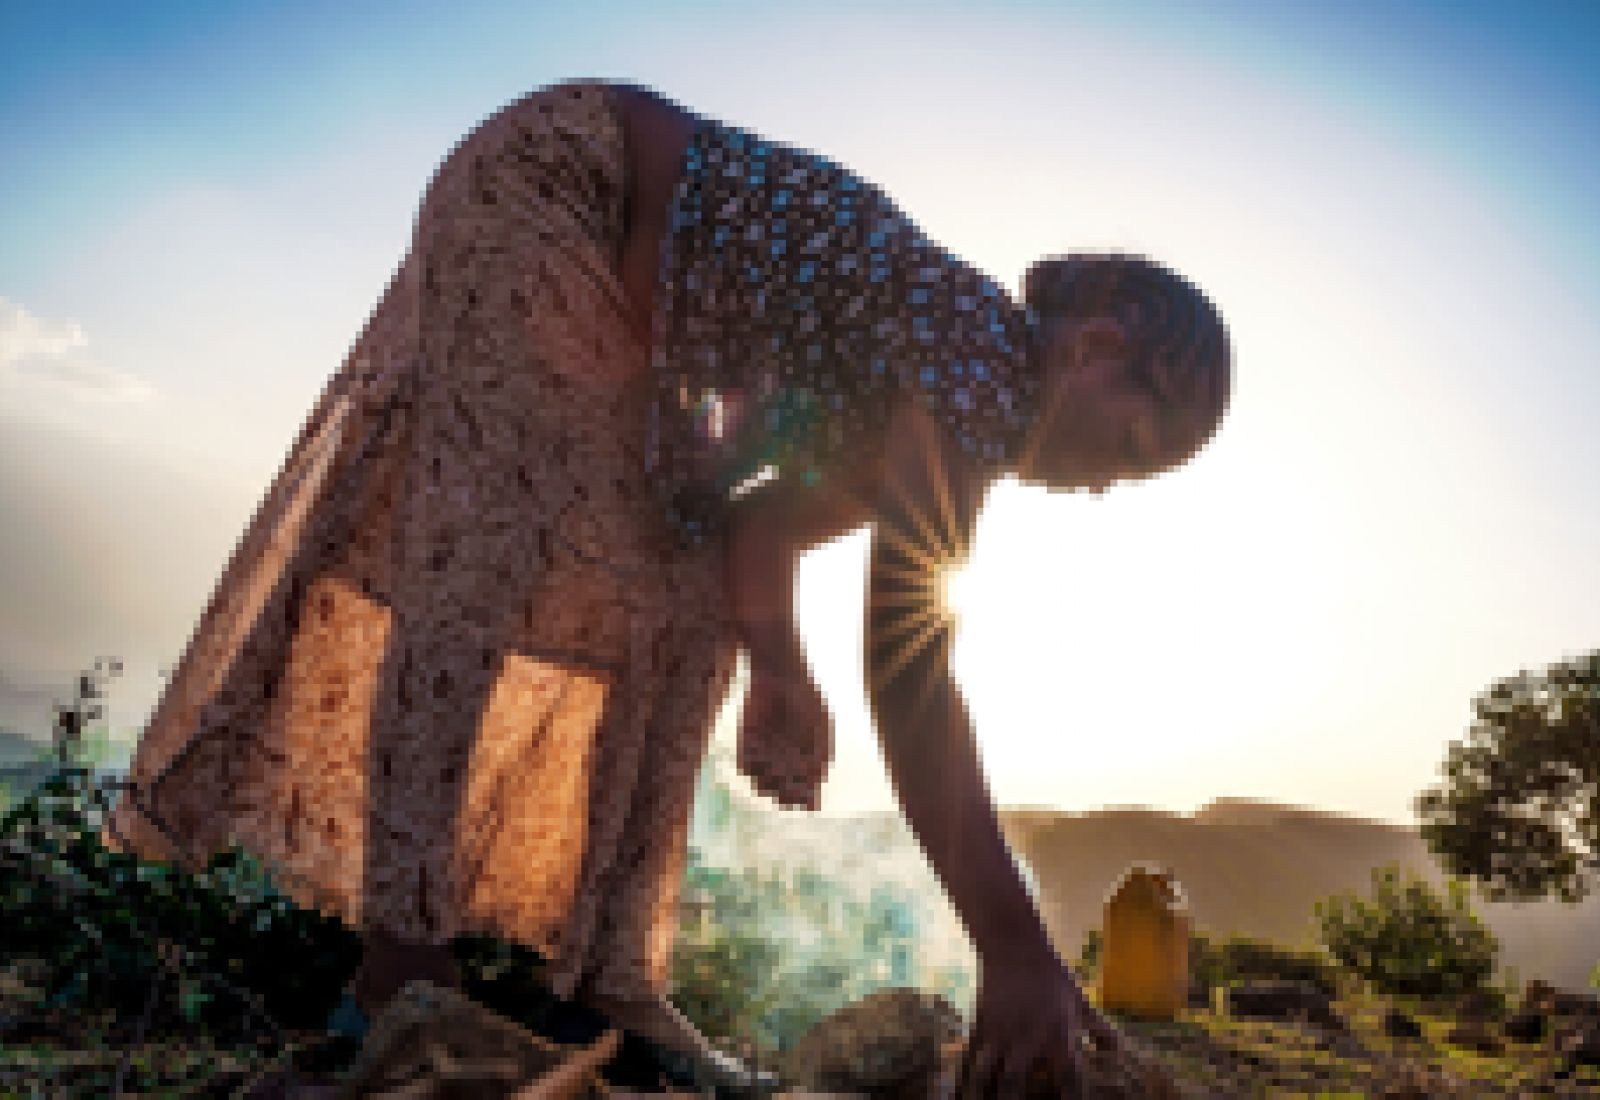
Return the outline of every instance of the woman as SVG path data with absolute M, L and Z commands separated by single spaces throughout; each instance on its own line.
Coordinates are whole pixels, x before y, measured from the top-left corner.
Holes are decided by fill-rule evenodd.
M 939 570 L 963 557 L 986 483 L 1007 472 L 1053 488 L 1094 488 L 1183 465 L 1214 432 L 1228 397 L 1227 335 L 1212 305 L 1188 283 L 1138 257 L 1079 256 L 1043 261 L 1028 271 L 1026 313 L 981 274 L 929 243 L 881 191 L 826 160 L 694 115 L 637 87 L 586 80 L 544 88 L 498 112 L 459 143 L 429 185 L 407 258 L 303 433 L 235 555 L 140 743 L 124 797 L 104 829 L 107 845 L 196 867 L 234 839 L 254 850 L 295 893 L 366 933 L 366 955 L 352 990 L 369 1019 L 412 977 L 460 986 L 448 941 L 469 931 L 530 945 L 550 962 L 551 986 L 628 1028 L 740 1076 L 666 999 L 695 776 L 740 647 L 752 671 L 738 742 L 740 770 L 782 805 L 814 808 L 831 751 L 829 716 L 805 663 L 792 609 L 794 568 L 809 547 L 872 523 L 867 683 L 889 772 L 908 818 L 974 941 L 983 966 L 963 1088 L 982 1096 L 1041 1062 L 1065 1082 L 1077 1075 L 1082 1035 L 1118 1042 L 1054 953 L 1003 842 L 948 663 L 949 629 L 934 596 Z

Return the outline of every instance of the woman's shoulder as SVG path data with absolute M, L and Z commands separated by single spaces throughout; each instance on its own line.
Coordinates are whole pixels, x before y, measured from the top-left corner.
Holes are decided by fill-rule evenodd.
M 637 182 L 638 193 L 630 197 L 640 204 L 639 213 L 646 222 L 662 220 L 681 166 L 685 149 L 697 125 L 702 121 L 700 116 L 650 89 L 635 84 L 613 83 L 608 85 L 614 95 L 631 169 L 630 178 Z
M 631 83 L 609 82 L 607 86 L 612 93 L 627 141 L 647 159 L 657 152 L 656 160 L 671 160 L 680 154 L 694 128 L 705 120 L 697 113 L 647 87 Z

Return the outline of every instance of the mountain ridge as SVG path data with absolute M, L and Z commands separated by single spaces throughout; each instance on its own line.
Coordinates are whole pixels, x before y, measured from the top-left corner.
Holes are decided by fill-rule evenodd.
M 1315 902 L 1349 891 L 1365 902 L 1373 897 L 1372 870 L 1396 862 L 1403 876 L 1415 872 L 1443 899 L 1448 899 L 1447 877 L 1416 831 L 1354 815 L 1256 799 L 1218 798 L 1190 815 L 1139 807 L 1077 812 L 1024 807 L 1000 809 L 999 816 L 1010 846 L 1031 867 L 1039 884 L 1042 916 L 1062 957 L 1076 959 L 1088 930 L 1099 926 L 1106 894 L 1130 864 L 1144 860 L 1172 869 L 1187 900 L 1193 928 L 1218 938 L 1236 934 L 1315 951 Z M 1493 903 L 1482 898 L 1473 885 L 1467 897 L 1472 910 L 1501 943 L 1497 979 L 1514 966 L 1520 984 L 1537 977 L 1569 990 L 1586 990 L 1588 975 L 1600 960 L 1600 883 L 1587 898 L 1570 906 L 1556 900 Z

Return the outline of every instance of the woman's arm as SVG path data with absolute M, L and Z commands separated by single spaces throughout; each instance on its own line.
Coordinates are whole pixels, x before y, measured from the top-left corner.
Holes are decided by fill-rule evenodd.
M 741 766 L 760 792 L 790 808 L 818 809 L 818 789 L 831 759 L 831 723 L 828 706 L 810 673 L 794 618 L 795 572 L 806 550 L 862 525 L 869 514 L 841 484 L 795 491 L 779 482 L 764 486 L 738 500 L 728 546 L 726 591 L 739 636 L 750 662 L 750 684 L 741 712 L 739 738 Z M 762 758 L 762 746 L 769 752 L 782 744 L 782 761 Z M 750 760 L 754 770 L 746 766 L 745 749 L 756 751 Z M 746 737 L 753 730 L 761 731 L 752 741 Z
M 871 519 L 869 485 L 875 482 L 875 466 L 869 465 L 855 477 L 815 487 L 795 487 L 778 480 L 757 487 L 736 501 L 730 526 L 724 591 L 753 669 L 785 675 L 808 674 L 794 615 L 795 577 L 800 560 L 811 549 L 866 525 Z
M 952 442 L 925 411 L 908 403 L 891 428 L 872 545 L 867 616 L 867 691 L 889 776 L 909 823 L 974 944 L 984 967 L 1013 962 L 1023 966 L 1057 960 L 1052 944 L 1007 847 L 980 767 L 968 713 L 949 669 L 952 626 L 937 603 L 937 570 L 965 557 L 984 487 Z

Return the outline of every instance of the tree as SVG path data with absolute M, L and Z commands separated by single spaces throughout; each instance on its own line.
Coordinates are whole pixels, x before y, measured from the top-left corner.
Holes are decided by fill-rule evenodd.
M 1453 742 L 1444 768 L 1449 780 L 1444 788 L 1426 791 L 1412 803 L 1422 821 L 1420 835 L 1448 875 L 1479 880 L 1480 890 L 1489 900 L 1535 901 L 1557 893 L 1566 904 L 1582 901 L 1592 887 L 1581 872 L 1600 869 L 1600 650 L 1548 668 L 1542 676 L 1525 672 L 1498 682 L 1474 700 L 1475 721 L 1468 743 Z

